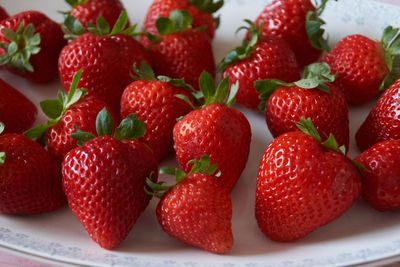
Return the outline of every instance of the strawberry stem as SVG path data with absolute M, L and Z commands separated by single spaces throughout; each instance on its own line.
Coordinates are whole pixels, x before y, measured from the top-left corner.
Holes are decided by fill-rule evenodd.
M 385 52 L 385 59 L 387 67 L 388 67 L 389 73 L 384 79 L 380 86 L 380 90 L 385 90 L 391 86 L 400 76 L 400 33 L 399 28 L 394 28 L 391 26 L 387 26 L 384 31 L 381 40 L 381 44 Z

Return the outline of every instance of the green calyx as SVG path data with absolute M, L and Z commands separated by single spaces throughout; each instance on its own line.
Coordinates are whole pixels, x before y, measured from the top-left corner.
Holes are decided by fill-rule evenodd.
M 385 58 L 386 64 L 389 70 L 389 73 L 384 79 L 380 86 L 380 90 L 385 90 L 391 86 L 400 76 L 400 35 L 399 28 L 394 28 L 391 26 L 387 26 L 384 31 L 381 40 L 381 44 L 385 52 Z
M 331 75 L 331 69 L 327 63 L 314 63 L 305 67 L 303 74 L 302 79 L 293 83 L 287 83 L 283 81 L 274 79 L 260 80 L 254 82 L 254 87 L 256 91 L 260 94 L 259 97 L 261 101 L 259 107 L 260 111 L 264 111 L 266 103 L 274 91 L 282 87 L 287 87 L 296 86 L 305 89 L 318 89 L 324 92 L 329 93 L 329 88 L 326 83 L 330 83 L 335 81 L 337 75 Z
M 88 32 L 100 36 L 111 36 L 119 34 L 123 34 L 135 37 L 142 33 L 136 33 L 135 31 L 137 24 L 134 25 L 128 28 L 126 28 L 128 21 L 128 16 L 126 10 L 123 10 L 120 15 L 116 22 L 111 30 L 109 25 L 104 18 L 105 17 L 100 16 L 96 21 L 96 25 L 89 23 L 86 26 L 86 28 L 74 17 L 70 15 L 66 15 L 63 23 L 61 26 L 64 32 L 64 38 L 69 39 L 73 39 L 79 36 Z
M 191 160 L 187 162 L 187 166 L 192 165 L 191 170 L 187 173 L 179 169 L 170 167 L 161 167 L 159 173 L 164 174 L 175 176 L 175 184 L 170 186 L 164 185 L 164 182 L 154 183 L 151 179 L 147 178 L 146 184 L 150 187 L 151 191 L 150 191 L 145 188 L 145 191 L 149 194 L 161 198 L 164 192 L 172 188 L 176 184 L 182 181 L 186 176 L 197 173 L 210 175 L 214 175 L 216 177 L 220 177 L 220 172 L 216 173 L 217 168 L 217 164 L 211 164 L 209 156 L 205 154 L 206 155 L 202 155 L 199 161 L 195 160 Z
M 96 128 L 97 136 L 112 136 L 117 139 L 122 141 L 123 140 L 135 139 L 136 140 L 143 136 L 146 130 L 144 123 L 136 117 L 136 114 L 132 113 L 122 120 L 118 127 L 114 130 L 114 126 L 112 116 L 106 108 L 103 108 L 98 114 L 96 118 Z M 77 141 L 78 146 L 82 146 L 88 141 L 96 137 L 91 133 L 85 132 L 81 130 L 75 125 L 74 126 L 76 132 L 71 134 L 70 137 Z
M 221 72 L 225 70 L 229 66 L 243 59 L 249 58 L 252 53 L 253 53 L 255 45 L 257 44 L 262 36 L 262 24 L 260 20 L 259 24 L 257 29 L 256 25 L 252 21 L 245 19 L 244 21 L 250 25 L 248 27 L 244 26 L 239 27 L 236 31 L 236 35 L 240 30 L 247 30 L 251 39 L 249 40 L 245 37 L 243 40 L 241 45 L 235 48 L 228 52 L 218 65 L 217 68 L 217 72 Z
M 6 50 L 6 53 L 0 56 L 0 66 L 5 65 L 10 68 L 14 68 L 18 69 L 22 73 L 28 71 L 32 72 L 34 71 L 33 67 L 30 63 L 31 56 L 39 53 L 41 49 L 40 46 L 41 38 L 39 33 L 35 33 L 35 28 L 31 23 L 24 27 L 24 22 L 21 22 L 16 32 L 10 31 L 12 30 L 3 27 L 2 32 L 6 38 L 10 41 L 10 43 L 2 42 L 0 43 L 0 47 Z
M 74 8 L 79 5 L 84 4 L 86 4 L 88 0 L 64 0 L 73 8 Z
M 40 137 L 47 131 L 47 129 L 53 126 L 60 120 L 62 116 L 71 106 L 77 102 L 83 97 L 87 90 L 82 88 L 78 89 L 77 88 L 82 72 L 82 68 L 74 75 L 71 83 L 69 91 L 67 95 L 62 89 L 58 93 L 58 99 L 51 99 L 40 102 L 40 106 L 42 110 L 50 119 L 44 124 L 35 127 L 28 130 L 24 132 L 24 135 L 32 139 Z
M 0 152 L 0 166 L 4 164 L 6 156 L 5 152 Z M 5 128 L 4 123 L 0 122 L 0 135 L 4 130 Z
M 211 14 L 214 13 L 220 9 L 224 4 L 224 0 L 219 0 L 214 2 L 213 0 L 189 0 L 190 4 L 193 6 L 194 6 L 200 10 Z

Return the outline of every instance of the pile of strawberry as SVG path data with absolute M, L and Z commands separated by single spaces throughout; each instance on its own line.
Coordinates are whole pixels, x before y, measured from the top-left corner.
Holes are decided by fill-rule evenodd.
M 212 16 L 224 5 L 224 0 L 154 0 L 147 11 L 143 32 L 137 32 L 137 25 L 131 25 L 126 11 L 120 0 L 66 0 L 72 7 L 61 24 L 54 22 L 41 12 L 31 10 L 9 16 L 0 5 L 0 67 L 34 83 L 48 83 L 60 77 L 62 86 L 56 99 L 43 100 L 39 105 L 49 121 L 36 126 L 37 108 L 29 99 L 0 78 L 0 212 L 11 214 L 33 214 L 50 212 L 67 204 L 93 240 L 103 248 L 112 249 L 125 239 L 153 196 L 160 198 L 156 211 L 158 222 L 167 234 L 187 244 L 215 253 L 228 253 L 233 246 L 231 193 L 246 166 L 252 134 L 248 119 L 232 104 L 236 103 L 250 109 L 260 110 L 274 139 L 267 147 L 260 161 L 255 194 L 255 218 L 261 231 L 274 241 L 291 241 L 299 239 L 342 215 L 362 196 L 369 205 L 380 211 L 400 209 L 400 168 L 397 162 L 400 158 L 400 31 L 388 25 L 379 42 L 360 35 L 352 35 L 342 38 L 331 51 L 324 37 L 322 14 L 329 0 L 321 0 L 317 7 L 308 0 L 275 0 L 266 6 L 254 21 L 245 20 L 246 25 L 237 29 L 247 31 L 242 44 L 234 48 L 216 65 L 212 44 L 220 18 Z M 378 101 L 358 131 L 355 138 L 361 154 L 353 160 L 345 153 L 350 144 L 348 111 L 350 105 L 360 105 L 380 97 Z M 175 155 L 180 168 L 160 167 L 160 163 L 171 154 Z M 175 175 L 175 185 L 166 185 L 158 179 L 159 174 Z

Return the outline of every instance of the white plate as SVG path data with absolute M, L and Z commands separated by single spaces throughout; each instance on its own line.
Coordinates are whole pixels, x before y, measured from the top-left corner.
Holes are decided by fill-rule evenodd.
M 232 195 L 233 205 L 233 215 L 232 224 L 235 241 L 232 251 L 226 255 L 216 255 L 187 246 L 163 233 L 156 220 L 155 209 L 158 199 L 153 199 L 146 211 L 142 215 L 128 237 L 117 249 L 110 251 L 102 249 L 91 240 L 81 225 L 66 207 L 51 213 L 34 216 L 16 216 L 0 215 L 0 245 L 18 251 L 64 262 L 84 265 L 107 266 L 113 265 L 118 266 L 299 266 L 348 265 L 365 263 L 386 259 L 385 263 L 394 261 L 400 254 L 400 212 L 381 213 L 374 210 L 366 205 L 361 199 L 347 212 L 334 222 L 317 230 L 300 241 L 288 243 L 280 243 L 274 242 L 265 237 L 258 228 L 254 216 L 255 185 L 259 160 L 267 144 L 272 141 L 262 115 L 242 109 L 252 125 L 253 135 L 248 164 Z M 323 18 L 328 22 L 326 27 L 332 45 L 347 34 L 360 33 L 379 40 L 382 29 L 388 25 L 400 26 L 400 7 L 363 0 L 343 0 L 336 2 L 330 1 Z M 216 60 L 219 61 L 225 53 L 241 42 L 240 37 L 235 37 L 234 32 L 237 27 L 244 25 L 243 19 L 247 18 L 254 19 L 269 1 L 255 0 L 227 0 L 221 12 L 221 24 L 214 42 Z M 69 9 L 63 0 L 37 0 L 33 1 L 19 0 L 2 0 L 1 3 L 11 14 L 28 9 L 36 9 L 44 12 L 57 21 L 61 21 L 61 15 L 56 11 Z M 41 100 L 56 97 L 56 91 L 62 87 L 58 81 L 48 85 L 35 85 L 1 70 L 0 77 L 16 87 L 38 104 Z M 363 106 L 351 109 L 351 145 L 350 156 L 355 156 L 358 152 L 354 143 L 354 134 L 373 105 L 373 101 Z M 124 2 L 132 22 L 142 24 L 145 12 L 152 1 L 126 0 Z M 174 160 L 170 159 L 163 164 L 175 164 Z M 37 124 L 45 119 L 40 113 Z

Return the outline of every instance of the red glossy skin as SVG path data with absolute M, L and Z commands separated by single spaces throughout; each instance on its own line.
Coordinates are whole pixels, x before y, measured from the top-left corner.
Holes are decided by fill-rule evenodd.
M 204 71 L 206 71 L 214 75 L 215 71 L 215 64 L 212 47 L 205 33 L 189 28 L 179 33 L 173 33 L 162 36 L 161 41 L 148 47 L 152 62 L 154 72 L 158 75 L 164 75 L 173 78 L 184 79 L 186 83 L 191 85 L 198 90 L 199 88 L 198 82 L 200 74 Z
M 307 35 L 305 26 L 306 16 L 307 12 L 315 10 L 315 8 L 310 0 L 274 0 L 273 2 L 266 6 L 262 12 L 259 15 L 255 21 L 255 25 L 259 25 L 259 21 L 262 21 L 263 35 L 271 35 L 280 37 L 287 41 L 294 52 L 298 63 L 301 69 L 305 66 L 318 60 L 322 53 L 322 51 L 314 48 L 311 44 Z
M 68 91 L 74 74 L 80 69 L 84 69 L 78 87 L 87 89 L 87 96 L 94 96 L 104 101 L 108 104 L 115 114 L 119 114 L 120 106 L 120 99 L 123 91 L 132 81 L 129 74 L 132 70 L 133 63 L 140 67 L 141 61 L 151 62 L 149 57 L 145 49 L 140 43 L 130 36 L 120 34 L 113 36 L 99 36 L 87 33 L 80 36 L 69 43 L 61 52 L 59 60 L 59 72 L 64 89 Z
M 156 26 L 156 22 L 157 18 L 162 17 L 169 17 L 172 10 L 186 10 L 191 15 L 192 19 L 192 27 L 195 28 L 206 26 L 205 32 L 211 41 L 214 38 L 216 27 L 215 21 L 212 14 L 200 10 L 196 7 L 191 5 L 189 1 L 185 0 L 157 0 L 153 1 L 146 14 L 144 25 L 144 30 L 153 34 L 158 35 L 158 32 Z
M 146 131 L 144 135 L 140 140 L 151 147 L 157 160 L 160 161 L 172 150 L 173 143 L 172 134 L 173 128 L 176 123 L 178 118 L 188 113 L 193 109 L 185 101 L 176 97 L 177 94 L 185 95 L 190 99 L 190 95 L 186 89 L 175 87 L 168 83 L 159 81 L 146 81 L 140 80 L 132 83 L 126 88 L 121 98 L 121 118 L 125 118 L 132 113 L 138 114 L 136 116 L 146 124 Z
M 348 102 L 352 104 L 362 104 L 371 100 L 380 93 L 379 88 L 384 79 L 389 72 L 385 60 L 384 51 L 380 43 L 361 35 L 350 35 L 338 42 L 334 49 L 324 56 L 322 61 L 328 63 L 331 68 L 333 74 L 338 74 L 334 84 L 343 91 Z
M 139 216 L 148 204 L 151 196 L 145 193 L 144 188 L 146 178 L 151 176 L 152 180 L 156 181 L 158 172 L 157 165 L 152 153 L 142 144 L 134 140 L 122 142 L 108 136 L 102 136 L 89 141 L 84 145 L 69 152 L 62 163 L 63 187 L 68 200 L 69 207 L 93 240 L 105 249 L 112 249 L 121 243 L 129 233 Z
M 233 236 L 231 228 L 232 206 L 229 192 L 222 187 L 216 177 L 208 175 L 195 173 L 186 177 L 167 192 L 162 198 L 157 207 L 156 213 L 158 221 L 165 232 L 171 236 L 189 245 L 201 248 L 210 252 L 219 254 L 226 253 L 232 248 L 233 242 Z
M 37 115 L 37 109 L 35 105 L 24 95 L 7 83 L 0 78 L 0 122 L 2 122 L 6 125 L 3 133 L 16 133 L 21 134 L 32 126 L 36 119 Z
M 295 123 L 300 121 L 300 117 L 311 118 L 312 122 L 324 141 L 332 133 L 339 145 L 345 145 L 348 150 L 349 146 L 349 129 L 348 106 L 346 101 L 341 91 L 332 84 L 328 84 L 330 92 L 326 93 L 318 89 L 304 89 L 296 86 L 290 87 L 282 87 L 278 89 L 271 95 L 266 104 L 265 113 L 266 121 L 270 132 L 275 137 L 287 132 L 299 130 Z
M 370 112 L 365 120 L 356 133 L 356 139 L 358 148 L 362 151 L 381 141 L 395 139 L 400 139 L 400 130 L 398 126 L 400 123 L 400 80 L 397 80 L 391 87 L 387 89 Z
M 9 15 L 5 9 L 1 6 L 0 7 L 0 21 L 9 17 Z
M 267 147 L 261 160 L 257 180 L 255 214 L 259 227 L 266 236 L 275 241 L 293 241 L 302 238 L 318 228 L 336 219 L 352 206 L 361 194 L 361 176 L 351 161 L 339 153 L 326 149 L 312 137 L 301 132 L 293 131 L 282 135 L 273 140 Z
M 50 19 L 42 13 L 37 11 L 28 11 L 19 13 L 1 21 L 0 24 L 0 42 L 4 42 L 9 43 L 10 41 L 6 38 L 2 32 L 2 28 L 7 28 L 15 32 L 18 28 L 21 22 L 24 22 L 25 27 L 32 22 L 35 28 L 35 33 L 39 33 L 41 38 L 40 48 L 41 48 L 40 52 L 30 58 L 30 62 L 34 69 L 33 72 L 26 71 L 22 73 L 15 69 L 8 68 L 8 70 L 34 82 L 43 83 L 48 82 L 58 77 L 57 64 L 59 55 L 61 50 L 65 45 L 67 41 L 63 38 L 63 34 L 60 25 Z M 0 56 L 7 52 L 2 48 L 0 48 Z
M 0 136 L 0 151 L 6 153 L 5 163 L 0 166 L 0 212 L 11 214 L 36 214 L 53 211 L 66 203 L 65 196 L 62 189 L 60 165 L 56 161 L 46 150 L 37 143 L 22 135 L 14 134 L 5 134 Z
M 218 166 L 217 172 L 222 171 L 219 180 L 228 191 L 232 190 L 246 165 L 248 157 L 251 138 L 251 131 L 249 123 L 245 116 L 237 110 L 220 104 L 213 104 L 199 110 L 192 111 L 176 124 L 173 131 L 174 146 L 177 158 L 180 168 L 186 172 L 190 171 L 191 165 L 187 166 L 187 162 L 193 159 L 200 160 L 201 156 L 205 154 L 209 155 L 211 163 L 216 163 Z
M 358 156 L 355 160 L 361 163 L 366 167 L 368 171 L 364 171 L 362 196 L 369 205 L 378 210 L 383 211 L 400 210 L 400 167 L 397 160 L 400 158 L 400 140 L 387 140 L 376 144 Z
M 76 132 L 74 125 L 76 125 L 82 131 L 91 133 L 97 137 L 96 124 L 96 118 L 98 114 L 103 108 L 107 108 L 111 115 L 115 123 L 116 121 L 113 113 L 104 101 L 91 97 L 85 97 L 70 107 L 62 116 L 58 123 L 47 130 L 45 134 L 45 139 L 48 151 L 61 163 L 66 154 L 71 150 L 77 147 L 77 141 L 71 138 L 69 135 Z M 116 126 L 114 122 L 114 124 L 114 129 Z
M 299 80 L 300 76 L 294 53 L 293 52 L 285 41 L 279 38 L 263 36 L 257 44 L 249 58 L 241 60 L 226 68 L 222 75 L 223 78 L 229 76 L 230 84 L 234 84 L 239 80 L 239 90 L 236 96 L 236 102 L 241 105 L 254 110 L 258 110 L 258 106 L 260 103 L 259 94 L 254 88 L 254 83 L 256 80 L 267 79 L 277 79 L 289 82 L 293 82 Z

